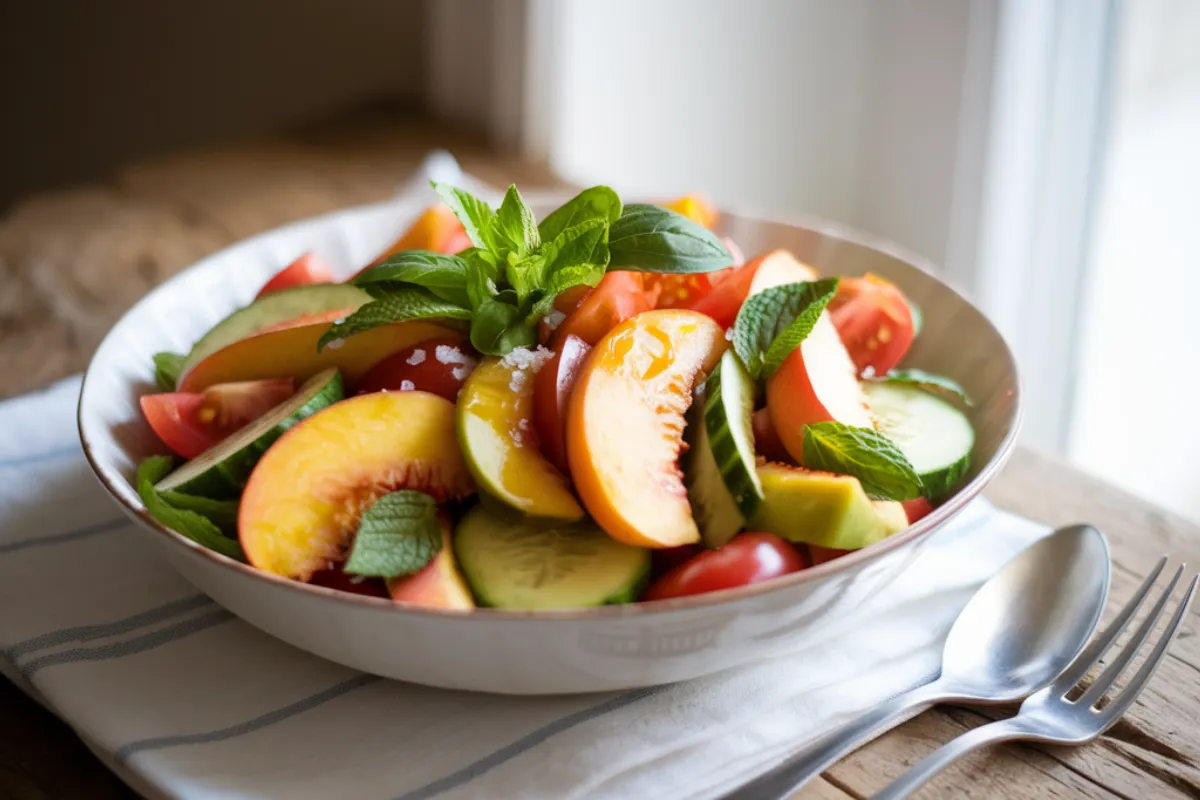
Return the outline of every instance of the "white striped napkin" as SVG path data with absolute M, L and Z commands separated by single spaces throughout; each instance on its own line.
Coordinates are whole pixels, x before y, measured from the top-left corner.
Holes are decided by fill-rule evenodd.
M 74 412 L 80 381 L 74 378 L 0 406 L 0 670 L 71 725 L 97 754 L 136 790 L 150 797 L 425 798 L 554 798 L 711 797 L 728 790 L 859 710 L 932 675 L 947 627 L 975 587 L 1005 561 L 1045 532 L 1042 527 L 979 502 L 935 539 L 904 576 L 857 613 L 815 638 L 806 652 L 686 683 L 601 696 L 526 698 L 479 695 L 424 688 L 364 675 L 292 648 L 245 624 L 209 600 L 162 562 L 94 480 L 77 444 Z

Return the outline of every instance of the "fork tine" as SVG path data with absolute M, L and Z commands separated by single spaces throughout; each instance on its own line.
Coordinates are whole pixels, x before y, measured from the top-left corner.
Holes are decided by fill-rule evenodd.
M 1101 718 L 1105 720 L 1104 730 L 1127 711 L 1143 690 L 1164 658 L 1186 616 L 1200 582 L 1200 575 L 1195 575 L 1192 579 L 1171 620 L 1154 649 L 1128 683 L 1108 706 L 1100 711 Z
M 1181 564 L 1151 610 L 1128 642 L 1105 667 L 1082 696 L 1077 701 L 1081 706 L 1088 707 L 1098 702 L 1117 680 L 1142 647 L 1156 626 L 1186 566 Z
M 1151 571 L 1131 599 L 1100 636 L 1085 649 L 1058 678 L 1053 685 L 1056 692 L 1064 694 L 1074 687 L 1109 648 L 1131 620 L 1161 573 L 1167 561 L 1167 557 L 1163 556 Z

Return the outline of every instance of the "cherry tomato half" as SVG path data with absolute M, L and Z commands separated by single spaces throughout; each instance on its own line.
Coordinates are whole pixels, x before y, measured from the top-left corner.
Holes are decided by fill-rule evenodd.
M 746 532 L 739 535 L 719 549 L 704 551 L 669 571 L 651 585 L 642 600 L 656 600 L 687 596 L 757 583 L 804 569 L 808 564 L 800 550 L 781 538 L 769 533 Z
M 900 362 L 912 344 L 914 337 L 914 324 L 910 306 L 898 288 L 884 279 L 870 273 L 861 278 L 842 278 L 837 295 L 828 307 L 831 319 L 857 368 L 861 371 L 871 369 L 877 375 L 885 374 Z
M 928 499 L 924 497 L 920 497 L 902 502 L 907 518 L 909 525 L 915 524 L 919 520 L 931 513 L 934 507 Z
M 323 259 L 312 251 L 301 256 L 270 279 L 257 294 L 255 299 L 278 290 L 297 286 L 322 283 L 332 283 L 334 279 L 334 273 L 332 267 Z
M 215 385 L 201 393 L 176 392 L 145 395 L 140 398 L 140 404 L 150 426 L 169 449 L 187 459 L 194 458 L 291 396 L 294 388 L 291 379 L 268 379 Z
M 384 390 L 393 391 L 419 390 L 437 394 L 453 402 L 466 379 L 477 364 L 477 355 L 461 337 L 448 336 L 425 340 L 385 358 L 369 370 L 358 383 L 359 394 Z
M 627 271 L 614 271 L 606 274 L 594 289 L 584 295 L 577 305 L 555 329 L 551 338 L 551 348 L 558 351 L 560 343 L 569 335 L 575 335 L 592 347 L 609 331 L 625 320 L 653 307 L 646 293 L 643 274 Z

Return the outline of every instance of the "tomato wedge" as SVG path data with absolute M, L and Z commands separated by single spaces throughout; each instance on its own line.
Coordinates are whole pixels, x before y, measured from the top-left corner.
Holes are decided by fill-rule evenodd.
M 393 391 L 427 391 L 441 396 L 453 403 L 466 380 L 477 364 L 477 355 L 461 337 L 450 336 L 427 339 L 385 358 L 370 370 L 359 382 L 359 394 L 384 390 Z
M 752 584 L 802 570 L 809 565 L 801 550 L 779 537 L 768 533 L 746 532 L 737 536 L 719 549 L 702 552 L 670 570 L 650 586 L 642 600 L 656 600 L 688 596 Z
M 298 258 L 270 279 L 260 290 L 255 299 L 259 298 L 269 293 L 283 289 L 297 286 L 321 283 L 331 283 L 335 281 L 333 268 L 316 253 L 308 252 Z
M 570 474 L 566 451 L 566 418 L 568 402 L 578 374 L 591 347 L 574 335 L 568 335 L 560 343 L 553 357 L 540 368 L 535 376 L 533 402 L 533 421 L 543 455 L 566 476 Z
M 749 296 L 778 285 L 814 280 L 817 274 L 812 268 L 800 262 L 787 250 L 775 250 L 751 260 L 740 267 L 735 267 L 708 293 L 691 304 L 689 308 L 707 315 L 726 328 L 733 325 L 742 305 Z
M 201 393 L 178 392 L 143 395 L 139 402 L 150 426 L 167 447 L 182 458 L 193 459 L 292 395 L 294 387 L 292 379 L 267 379 L 267 380 L 220 384 L 213 386 Z
M 592 347 L 609 331 L 625 320 L 637 314 L 651 309 L 652 305 L 645 289 L 644 278 L 641 273 L 626 271 L 608 272 L 594 289 L 586 293 L 553 332 L 550 347 L 556 351 L 568 335 L 575 335 Z
M 876 375 L 883 375 L 899 364 L 914 340 L 914 324 L 910 306 L 898 288 L 881 277 L 869 273 L 861 278 L 842 278 L 837 295 L 829 306 L 830 317 L 855 365 L 861 371 L 871 370 Z

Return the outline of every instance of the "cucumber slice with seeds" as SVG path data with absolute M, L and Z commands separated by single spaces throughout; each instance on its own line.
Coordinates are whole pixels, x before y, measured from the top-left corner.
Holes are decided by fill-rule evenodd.
M 291 397 L 200 455 L 182 465 L 157 484 L 156 489 L 161 492 L 174 490 L 185 494 L 218 499 L 235 498 L 239 496 L 254 467 L 265 451 L 286 431 L 304 419 L 344 398 L 343 380 L 336 369 L 328 369 L 312 377 Z
M 641 593 L 650 572 L 650 551 L 617 542 L 591 522 L 535 524 L 528 519 L 511 519 L 494 514 L 482 506 L 475 506 L 459 524 L 451 541 L 462 573 L 480 605 L 509 609 L 541 609 L 574 608 L 633 602 Z
M 864 382 L 864 389 L 872 412 L 876 418 L 879 431 L 892 440 L 910 462 L 924 484 L 926 495 L 935 500 L 951 492 L 969 468 L 974 441 L 974 431 L 966 415 L 943 399 L 912 385 L 898 383 Z

